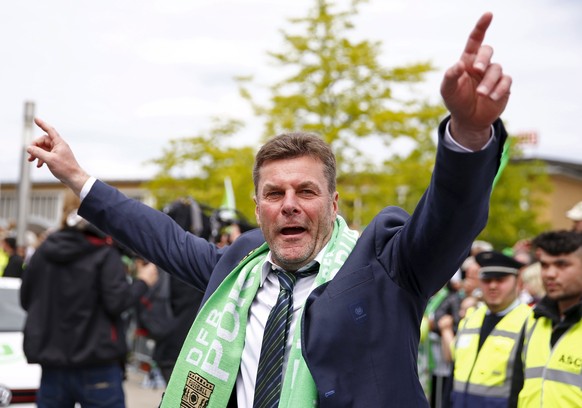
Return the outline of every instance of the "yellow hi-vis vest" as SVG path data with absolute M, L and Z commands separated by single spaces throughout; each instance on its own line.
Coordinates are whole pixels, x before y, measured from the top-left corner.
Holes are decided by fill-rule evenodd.
M 482 306 L 460 322 L 454 347 L 454 357 L 455 363 L 453 389 L 453 395 L 464 401 L 479 399 L 509 399 L 514 362 L 517 357 L 518 342 L 523 326 L 531 312 L 531 308 L 525 304 L 520 304 L 501 319 L 485 340 L 480 350 L 478 351 L 480 332 L 487 310 L 487 306 Z
M 547 408 L 559 407 L 564 408 L 582 407 L 582 320 L 571 327 L 562 335 L 552 349 L 550 346 L 552 327 L 551 319 L 544 317 L 535 318 L 531 316 L 527 323 L 523 353 L 524 367 L 524 385 L 519 395 L 518 408 L 542 407 Z

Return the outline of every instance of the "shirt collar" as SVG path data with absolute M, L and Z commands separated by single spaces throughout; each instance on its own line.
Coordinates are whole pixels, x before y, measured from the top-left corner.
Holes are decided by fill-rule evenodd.
M 269 251 L 262 267 L 260 286 L 264 286 L 263 285 L 269 273 L 273 270 L 278 269 L 283 269 L 274 263 L 272 259 L 272 253 L 273 252 Z M 298 270 L 300 272 L 306 270 L 316 263 L 322 264 L 323 257 L 327 248 L 329 244 L 329 240 L 328 242 L 321 250 L 312 261 Z
M 514 309 L 521 304 L 521 302 L 519 298 L 518 298 L 514 300 L 512 304 L 511 304 L 505 309 L 504 310 L 497 313 L 495 313 L 495 315 L 500 316 L 504 316 L 511 312 Z M 486 314 L 491 314 L 491 312 L 488 308 Z
M 562 318 L 557 301 L 551 299 L 546 295 L 535 305 L 534 310 L 534 315 L 537 319 L 542 316 L 550 319 L 556 323 L 560 322 Z M 575 320 L 579 320 L 582 316 L 582 301 L 579 303 L 571 307 L 564 312 L 564 316 Z

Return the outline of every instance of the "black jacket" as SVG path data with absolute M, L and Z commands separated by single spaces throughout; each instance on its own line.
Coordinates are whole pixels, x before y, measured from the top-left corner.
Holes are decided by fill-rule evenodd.
M 20 278 L 22 274 L 23 267 L 24 261 L 22 257 L 16 254 L 12 254 L 9 258 L 8 262 L 5 268 L 2 276 L 7 277 L 15 277 Z
M 54 367 L 74 367 L 99 365 L 124 360 L 127 350 L 125 331 L 122 313 L 134 304 L 148 288 L 143 281 L 138 280 L 131 284 L 128 280 L 119 251 L 104 238 L 72 228 L 66 228 L 49 235 L 44 243 L 37 249 L 23 273 L 20 297 L 22 306 L 28 313 L 24 331 L 24 351 L 29 362 Z

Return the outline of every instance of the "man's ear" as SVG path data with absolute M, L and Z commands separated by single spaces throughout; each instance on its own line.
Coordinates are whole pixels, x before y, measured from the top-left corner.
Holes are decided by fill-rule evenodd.
M 256 196 L 253 196 L 253 200 L 255 203 L 255 215 L 256 221 L 259 227 L 261 226 L 259 210 L 259 207 Z
M 333 196 L 333 208 L 335 215 L 337 215 L 339 206 L 338 201 L 339 203 L 339 193 L 336 191 Z

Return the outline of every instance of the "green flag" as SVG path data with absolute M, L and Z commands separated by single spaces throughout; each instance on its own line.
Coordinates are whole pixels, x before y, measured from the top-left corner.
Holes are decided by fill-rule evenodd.
M 496 175 L 493 182 L 493 187 L 494 189 L 496 185 L 510 159 L 510 150 L 512 142 L 512 139 L 508 137 L 505 142 L 500 161 L 500 165 Z
M 234 192 L 231 179 L 227 176 L 224 180 L 224 187 L 225 189 L 223 199 L 220 208 L 221 217 L 224 219 L 234 220 L 237 218 L 236 211 L 236 205 Z

